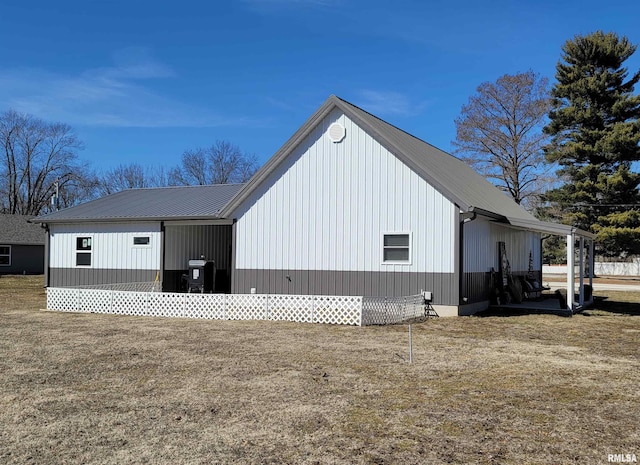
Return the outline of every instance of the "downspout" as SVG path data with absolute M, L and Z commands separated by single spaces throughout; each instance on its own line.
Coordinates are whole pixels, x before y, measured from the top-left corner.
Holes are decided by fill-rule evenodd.
M 463 294 L 465 294 L 464 283 L 464 224 L 474 221 L 477 217 L 477 213 L 475 211 L 471 211 L 471 216 L 466 216 L 470 212 L 462 213 L 461 214 L 462 221 L 460 221 L 459 234 L 459 255 L 458 259 L 459 279 L 459 296 L 458 305 L 462 305 L 466 303 L 469 298 Z
M 232 228 L 231 243 L 231 256 L 230 269 L 231 267 L 230 276 L 230 293 L 232 294 L 237 293 L 236 286 L 237 286 L 236 265 L 236 258 L 237 236 L 237 219 L 234 218 L 231 228 Z
M 165 275 L 165 253 L 166 255 L 165 246 L 165 222 L 160 220 L 160 239 L 161 243 L 160 260 L 160 269 L 159 271 L 161 276 L 160 277 L 162 285 L 164 291 Z
M 44 287 L 47 288 L 50 286 L 50 256 L 49 258 L 50 250 L 50 230 L 48 224 L 44 223 L 40 225 L 44 229 L 46 233 L 45 247 L 44 254 Z

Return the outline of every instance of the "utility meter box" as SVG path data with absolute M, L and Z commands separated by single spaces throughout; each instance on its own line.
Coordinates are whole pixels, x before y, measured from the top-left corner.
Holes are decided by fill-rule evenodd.
M 198 259 L 188 260 L 189 271 L 188 278 L 188 287 L 187 292 L 211 293 L 215 291 L 215 280 L 216 268 L 213 260 Z

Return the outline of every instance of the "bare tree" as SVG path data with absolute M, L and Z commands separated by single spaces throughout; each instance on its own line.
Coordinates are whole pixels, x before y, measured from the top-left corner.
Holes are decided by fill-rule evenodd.
M 172 171 L 172 181 L 177 184 L 186 185 L 204 185 L 209 184 L 208 179 L 208 163 L 205 149 L 200 148 L 195 150 L 188 150 L 183 153 L 180 167 L 176 168 Z
M 86 168 L 80 175 L 75 175 L 71 176 L 58 192 L 57 205 L 50 204 L 40 212 L 43 213 L 56 210 L 58 208 L 67 208 L 97 197 L 100 195 L 100 181 L 98 176 L 93 172 Z
M 102 176 L 99 182 L 99 190 L 102 195 L 106 195 L 127 189 L 141 188 L 162 187 L 170 185 L 169 176 L 163 167 L 145 167 L 138 163 L 131 163 L 127 165 L 122 164 L 109 170 Z
M 257 160 L 255 155 L 248 155 L 244 153 L 236 146 L 226 141 L 217 140 L 211 147 L 185 151 L 182 156 L 181 165 L 170 172 L 170 180 L 172 184 L 191 185 L 223 184 L 247 182 L 257 169 Z
M 144 166 L 138 163 L 122 164 L 105 172 L 100 178 L 98 190 L 103 196 L 127 189 L 159 187 L 175 185 L 202 185 L 236 183 L 246 182 L 255 172 L 257 168 L 256 157 L 247 155 L 241 152 L 239 148 L 225 141 L 218 141 L 209 148 L 200 148 L 193 150 L 188 150 L 183 153 L 180 165 L 168 170 L 162 167 L 154 167 Z
M 512 197 L 518 203 L 533 209 L 540 193 L 548 187 L 550 167 L 544 163 L 542 148 L 547 143 L 547 137 L 542 131 L 547 113 L 550 109 L 550 101 L 548 79 L 541 77 L 532 71 L 519 74 L 502 76 L 495 83 L 487 82 L 481 84 L 477 89 L 477 93 L 470 97 L 468 104 L 462 107 L 461 114 L 455 121 L 457 132 L 457 138 L 453 143 L 457 148 L 454 153 L 460 154 L 462 159 Z
M 49 123 L 32 116 L 10 110 L 0 115 L 0 210 L 5 213 L 31 215 L 37 215 L 48 206 L 55 189 L 56 181 L 60 189 L 67 187 L 72 188 L 74 183 L 83 178 L 87 168 L 77 161 L 77 151 L 82 150 L 82 145 L 70 126 L 60 123 Z

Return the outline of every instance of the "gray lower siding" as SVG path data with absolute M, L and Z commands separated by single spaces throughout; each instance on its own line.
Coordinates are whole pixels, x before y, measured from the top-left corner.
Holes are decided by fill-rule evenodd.
M 232 276 L 233 284 L 232 293 L 250 293 L 253 287 L 257 293 L 319 295 L 355 295 L 385 297 L 416 295 L 422 290 L 433 292 L 433 304 L 458 306 L 458 295 L 459 283 L 454 273 L 349 272 L 345 271 L 283 270 L 253 270 L 241 269 L 234 271 Z M 89 269 L 75 268 L 71 269 L 51 268 L 49 272 L 49 281 L 47 285 L 51 287 L 67 287 L 90 285 L 140 282 L 151 282 L 155 280 L 157 270 L 97 269 Z
M 473 303 L 491 300 L 492 289 L 496 284 L 492 283 L 492 277 L 490 272 L 469 272 L 471 273 L 464 273 L 461 293 L 461 297 L 466 299 L 465 303 L 471 304 Z M 513 276 L 528 276 L 528 271 L 512 272 Z M 538 282 L 541 282 L 541 271 L 534 271 L 534 276 Z M 496 272 L 495 276 L 498 280 L 498 273 Z
M 471 273 L 464 273 L 461 293 L 461 297 L 469 304 L 489 300 L 491 291 L 491 273 L 487 272 L 473 272 Z
M 64 268 L 51 268 L 49 271 L 49 281 L 47 285 L 50 287 L 71 287 L 81 285 L 91 285 L 140 282 L 150 282 L 155 281 L 157 270 L 108 269 L 104 269 L 74 268 L 70 269 Z
M 368 272 L 307 270 L 261 270 L 239 269 L 232 272 L 232 293 L 249 293 L 253 287 L 257 293 L 322 295 L 354 295 L 384 297 L 416 295 L 422 290 L 433 292 L 433 303 L 439 305 L 458 305 L 458 295 L 459 283 L 455 274 L 451 273 Z

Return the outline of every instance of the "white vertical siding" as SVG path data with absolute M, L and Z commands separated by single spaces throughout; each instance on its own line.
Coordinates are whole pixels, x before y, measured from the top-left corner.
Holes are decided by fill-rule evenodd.
M 540 271 L 540 245 L 541 233 L 519 230 L 494 223 L 482 218 L 477 219 L 464 225 L 464 272 L 486 272 L 493 268 L 498 271 L 498 242 L 505 242 L 507 255 L 512 271 L 527 271 L 529 266 L 529 253 L 532 252 L 533 269 Z
M 161 236 L 159 223 L 113 224 L 62 225 L 50 224 L 50 235 L 51 245 L 49 249 L 51 254 L 49 266 L 53 268 L 75 268 L 76 236 L 89 236 L 93 237 L 91 268 L 98 269 L 135 269 L 160 270 Z M 150 236 L 150 244 L 146 246 L 133 245 L 133 238 L 139 236 Z
M 362 271 L 454 272 L 455 224 L 458 212 L 455 206 L 337 109 L 322 121 L 285 162 L 243 205 L 238 215 L 236 246 L 236 267 L 240 269 L 268 269 Z M 410 266 L 382 264 L 381 234 L 393 231 L 412 232 L 412 253 Z M 346 138 L 340 143 L 332 143 L 325 132 L 334 121 L 346 127 Z

